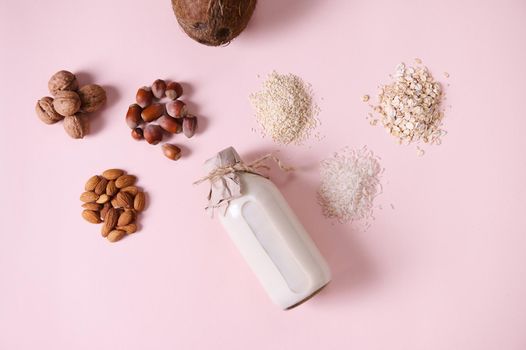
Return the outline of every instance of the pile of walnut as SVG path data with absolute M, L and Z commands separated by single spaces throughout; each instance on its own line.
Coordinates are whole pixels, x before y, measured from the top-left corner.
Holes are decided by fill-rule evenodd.
M 116 242 L 128 234 L 136 233 L 137 229 L 136 219 L 139 213 L 145 209 L 145 194 L 135 184 L 137 179 L 135 176 L 126 174 L 123 170 L 117 169 L 108 169 L 100 175 L 93 176 L 85 183 L 85 192 L 81 193 L 80 200 L 84 202 L 83 207 L 82 217 L 87 221 L 94 224 L 103 223 L 101 234 L 111 242 Z
M 136 96 L 136 103 L 129 106 L 126 116 L 126 123 L 132 130 L 131 134 L 134 139 L 139 140 L 145 139 L 150 144 L 157 145 L 163 138 L 163 134 L 177 134 L 182 132 L 186 137 L 190 138 L 194 135 L 197 128 L 197 118 L 187 112 L 186 104 L 179 99 L 183 93 L 183 88 L 178 82 L 166 82 L 160 79 L 154 81 L 151 87 L 143 87 L 138 90 Z M 163 152 L 168 159 L 176 160 L 181 157 L 181 150 L 178 146 L 167 143 L 163 145 Z M 166 98 L 170 101 L 164 103 L 160 100 Z
M 94 84 L 89 84 L 79 88 L 76 76 L 72 73 L 68 71 L 63 70 L 54 74 L 50 79 L 48 83 L 48 87 L 50 92 L 53 97 L 46 96 L 37 101 L 36 108 L 36 112 L 39 118 L 46 124 L 53 124 L 59 121 L 64 120 L 63 126 L 67 134 L 75 139 L 82 139 L 89 131 L 89 121 L 84 113 L 90 113 L 99 109 L 106 101 L 106 92 L 101 86 Z

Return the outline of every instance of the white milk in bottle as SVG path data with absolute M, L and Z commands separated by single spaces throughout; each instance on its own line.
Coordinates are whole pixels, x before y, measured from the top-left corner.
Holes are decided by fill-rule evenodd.
M 271 299 L 283 309 L 290 309 L 308 299 L 324 287 L 330 280 L 330 271 L 328 265 L 276 186 L 268 179 L 246 168 L 234 148 L 229 147 L 207 161 L 205 165 L 210 172 L 211 189 L 209 210 L 213 210 L 246 261 L 250 266 Z

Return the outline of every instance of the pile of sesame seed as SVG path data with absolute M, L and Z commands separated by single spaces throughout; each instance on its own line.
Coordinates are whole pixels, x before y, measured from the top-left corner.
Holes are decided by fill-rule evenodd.
M 380 87 L 377 106 L 371 105 L 379 115 L 379 119 L 373 117 L 369 122 L 375 126 L 379 120 L 388 133 L 397 138 L 398 142 L 409 144 L 415 142 L 423 142 L 427 144 L 441 144 L 441 136 L 445 135 L 445 131 L 441 128 L 444 115 L 441 106 L 443 95 L 441 84 L 434 80 L 427 67 L 420 65 L 421 61 L 417 59 L 418 66 L 412 67 L 402 63 L 397 66 L 392 83 Z M 363 99 L 364 102 L 369 101 L 367 94 Z
M 346 148 L 321 162 L 320 172 L 321 178 L 321 183 L 318 193 L 318 201 L 322 208 L 323 214 L 328 218 L 335 218 L 341 223 L 359 220 L 364 220 L 366 226 L 370 226 L 370 219 L 373 219 L 373 202 L 376 196 L 380 194 L 382 190 L 380 179 L 383 170 L 380 165 L 379 160 L 366 146 L 357 150 Z
M 313 100 L 313 96 L 311 86 L 307 84 L 298 76 L 291 74 L 279 74 L 273 70 L 264 83 L 261 90 L 250 95 L 250 100 L 255 110 L 255 115 L 258 123 L 261 127 L 264 135 L 270 136 L 274 142 L 286 145 L 291 143 L 296 144 L 302 144 L 310 135 L 312 131 L 319 123 L 317 116 L 319 112 L 319 108 Z

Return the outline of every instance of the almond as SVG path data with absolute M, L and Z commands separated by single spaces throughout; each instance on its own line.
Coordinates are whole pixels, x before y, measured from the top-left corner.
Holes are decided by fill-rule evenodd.
M 126 233 L 125 231 L 116 229 L 117 230 L 113 230 L 107 235 L 107 239 L 111 242 L 116 242 L 123 238 Z
M 108 180 L 114 180 L 123 175 L 124 173 L 124 171 L 120 169 L 106 169 L 102 174 L 102 176 Z
M 118 188 L 116 187 L 115 182 L 116 181 L 112 180 L 110 181 L 109 181 L 106 187 L 106 194 L 109 196 L 113 196 L 118 192 Z
M 137 225 L 134 223 L 129 224 L 124 226 L 118 226 L 117 229 L 125 231 L 127 234 L 131 234 L 136 232 L 137 230 Z
M 103 195 L 100 195 L 98 199 L 97 198 L 96 203 L 103 204 L 109 201 L 110 199 L 111 198 L 107 195 L 105 194 L 101 194 Z
M 89 210 L 83 210 L 82 215 L 83 218 L 87 221 L 91 223 L 97 224 L 101 222 L 100 219 L 100 218 L 97 212 Z
M 135 184 L 137 180 L 136 176 L 126 174 L 122 169 L 107 169 L 100 175 L 96 175 L 89 178 L 85 185 L 86 191 L 80 195 L 83 210 L 81 214 L 84 219 L 91 223 L 102 223 L 101 230 L 101 235 L 107 238 L 110 242 L 114 242 L 118 241 L 128 234 L 135 233 L 138 229 L 136 221 L 138 214 L 138 210 L 144 210 L 145 206 L 145 193 L 140 190 Z
M 106 218 L 105 217 L 109 209 L 112 208 L 112 204 L 111 206 L 110 202 L 105 202 L 100 212 L 102 218 Z
M 87 210 L 98 211 L 101 209 L 101 205 L 96 203 L 85 203 L 81 206 Z
M 109 208 L 105 216 L 104 217 L 104 223 L 102 228 L 101 231 L 102 236 L 105 237 L 116 227 L 119 216 L 117 209 L 111 208 Z
M 94 175 L 86 182 L 85 187 L 85 191 L 94 191 L 96 187 L 100 180 L 100 176 Z
M 134 201 L 133 206 L 135 210 L 139 212 L 144 210 L 145 206 L 145 196 L 144 192 L 138 192 L 134 199 Z
M 117 188 L 119 188 L 119 189 L 133 185 L 136 181 L 136 177 L 133 175 L 123 175 L 117 178 L 115 183 Z
M 117 226 L 125 226 L 129 224 L 133 221 L 134 217 L 134 214 L 132 210 L 127 210 L 120 214 L 120 215 L 118 219 Z
M 82 202 L 89 203 L 94 202 L 100 197 L 94 192 L 88 191 L 81 194 L 80 199 Z
M 105 193 L 108 180 L 104 178 L 101 178 L 94 191 L 96 194 L 100 195 L 104 193 Z
M 132 207 L 134 203 L 132 195 L 128 193 L 124 192 L 119 192 L 116 197 L 116 203 L 118 207 L 123 208 L 128 208 Z
M 130 193 L 133 197 L 134 196 L 138 193 L 138 188 L 135 186 L 129 186 L 122 188 L 121 191 L 124 192 Z

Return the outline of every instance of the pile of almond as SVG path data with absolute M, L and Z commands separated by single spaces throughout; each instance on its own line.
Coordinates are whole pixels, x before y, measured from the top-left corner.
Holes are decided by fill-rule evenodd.
M 84 202 L 82 216 L 86 221 L 96 224 L 103 223 L 101 232 L 102 236 L 107 238 L 111 242 L 116 242 L 128 234 L 131 234 L 137 231 L 137 226 L 136 221 L 139 213 L 143 211 L 145 207 L 145 194 L 135 185 L 137 178 L 133 175 L 126 174 L 123 170 L 117 169 L 108 169 L 100 175 L 94 175 L 85 183 L 85 191 L 80 195 L 80 200 Z
M 106 101 L 106 92 L 101 86 L 94 84 L 85 85 L 79 88 L 79 84 L 75 75 L 69 71 L 61 70 L 53 75 L 48 82 L 48 88 L 50 93 L 53 97 L 46 96 L 37 101 L 35 109 L 38 117 L 46 124 L 53 124 L 63 120 L 63 126 L 67 134 L 73 138 L 80 139 L 84 137 L 89 131 L 89 120 L 87 114 L 98 110 Z
M 162 141 L 164 135 L 178 134 L 183 133 L 188 139 L 194 135 L 197 128 L 197 118 L 193 115 L 187 112 L 186 104 L 179 99 L 183 93 L 183 89 L 180 83 L 174 82 L 167 82 L 161 79 L 156 79 L 151 86 L 145 86 L 138 89 L 136 96 L 136 103 L 130 105 L 126 115 L 126 123 L 132 130 L 131 134 L 134 139 L 139 140 L 145 139 L 150 144 L 155 145 Z M 181 155 L 181 149 L 176 145 L 165 143 L 162 148 L 166 157 L 173 160 L 179 159 Z M 166 103 L 161 100 L 168 99 Z

